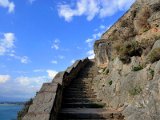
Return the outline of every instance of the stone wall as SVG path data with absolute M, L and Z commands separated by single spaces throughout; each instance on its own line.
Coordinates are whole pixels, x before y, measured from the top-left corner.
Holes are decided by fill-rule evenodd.
M 89 61 L 87 57 L 86 59 L 82 60 L 78 60 L 71 66 L 66 69 L 66 71 L 60 72 L 57 74 L 51 83 L 44 83 L 41 88 L 39 92 L 37 94 L 33 100 L 33 104 L 31 105 L 30 106 L 28 112 L 24 117 L 23 120 L 56 120 L 56 117 L 61 107 L 61 102 L 62 98 L 63 88 L 64 88 L 70 84 L 71 80 L 72 80 L 76 77 L 78 73 L 87 63 Z

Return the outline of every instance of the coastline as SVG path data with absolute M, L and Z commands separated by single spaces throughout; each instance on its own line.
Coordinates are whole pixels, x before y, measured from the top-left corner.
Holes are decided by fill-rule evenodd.
M 0 106 L 22 106 L 24 104 L 15 104 L 3 103 L 5 104 L 1 103 L 0 102 Z
M 0 106 L 9 106 L 14 105 L 12 106 L 19 105 L 24 105 L 26 103 L 24 102 L 0 102 Z

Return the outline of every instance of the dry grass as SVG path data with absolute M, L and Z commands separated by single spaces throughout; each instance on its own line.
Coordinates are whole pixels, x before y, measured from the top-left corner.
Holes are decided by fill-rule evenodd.
M 149 7 L 147 6 L 145 6 L 142 8 L 141 9 L 138 13 L 134 22 L 134 24 L 136 31 L 140 34 L 149 30 L 150 28 L 150 26 L 148 22 L 147 21 L 150 16 L 151 12 L 150 14 L 151 11 Z
M 153 12 L 157 12 L 160 11 L 160 3 L 157 3 L 151 6 Z
M 141 56 L 142 52 L 142 51 L 141 47 L 137 41 L 128 41 L 124 42 L 123 44 L 121 44 L 120 48 L 117 48 L 120 50 L 116 52 L 119 52 L 120 60 L 124 63 L 129 63 L 130 61 L 130 57 L 135 56 Z
M 123 47 L 122 45 L 119 52 L 120 52 L 120 55 L 126 55 L 131 57 L 134 56 L 139 56 L 142 54 L 138 52 L 140 52 L 140 47 L 138 42 L 136 41 L 127 41 L 123 43 Z
M 149 62 L 153 63 L 159 60 L 160 60 L 160 48 L 156 48 L 152 50 L 150 54 L 149 52 L 149 55 L 147 57 L 147 62 Z

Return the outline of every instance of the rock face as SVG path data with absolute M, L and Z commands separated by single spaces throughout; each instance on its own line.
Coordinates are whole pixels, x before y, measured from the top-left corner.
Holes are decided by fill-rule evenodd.
M 151 49 L 155 41 L 160 38 L 160 1 L 158 0 L 137 0 L 126 13 L 123 17 L 119 19 L 117 23 L 116 23 L 106 32 L 102 35 L 101 39 L 95 42 L 94 49 L 95 52 L 97 65 L 100 67 L 107 67 L 110 61 L 114 59 L 118 56 L 125 62 L 130 62 L 130 58 L 134 56 L 141 56 L 145 57 Z M 137 48 L 132 50 L 130 50 L 129 46 L 134 46 L 136 41 L 137 43 Z M 136 51 L 136 50 L 140 52 L 136 52 Z M 130 51 L 130 53 L 128 52 L 126 51 Z M 129 49 L 124 49 L 127 48 Z
M 137 0 L 126 13 L 123 17 L 118 20 L 108 31 L 103 34 L 100 40 L 96 41 L 94 47 L 96 63 L 99 68 L 99 75 L 96 76 L 93 81 L 93 90 L 97 93 L 98 97 L 106 103 L 106 107 L 122 111 L 123 115 L 125 116 L 125 120 L 160 120 L 160 0 Z

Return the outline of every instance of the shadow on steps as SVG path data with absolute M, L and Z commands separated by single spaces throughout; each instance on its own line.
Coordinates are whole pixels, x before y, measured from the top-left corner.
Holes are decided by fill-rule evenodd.
M 61 110 L 57 119 L 60 120 L 80 120 L 78 119 L 87 120 L 122 120 L 124 119 L 120 112 L 113 111 L 108 111 L 105 109 L 104 108 L 105 104 L 100 101 L 102 100 L 98 100 L 97 97 L 93 91 L 92 86 L 92 79 L 98 74 L 97 69 L 94 63 L 95 62 L 90 61 L 79 73 L 75 79 L 71 81 L 70 85 L 64 89 L 63 96 L 62 105 Z

